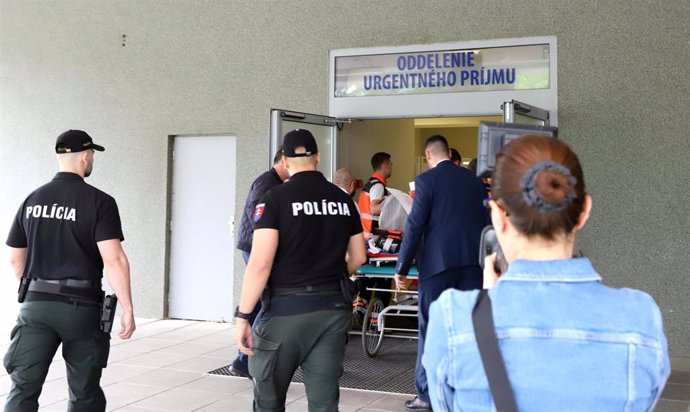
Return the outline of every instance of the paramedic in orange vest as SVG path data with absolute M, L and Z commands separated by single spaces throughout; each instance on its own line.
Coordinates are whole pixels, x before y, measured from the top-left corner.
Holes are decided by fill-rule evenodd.
M 373 155 L 371 159 L 371 164 L 374 171 L 372 175 L 363 187 L 358 200 L 358 205 L 365 238 L 369 238 L 374 229 L 378 227 L 378 222 L 381 211 L 381 204 L 388 194 L 387 187 L 387 179 L 391 177 L 393 164 L 391 160 L 391 155 L 384 152 L 378 152 Z

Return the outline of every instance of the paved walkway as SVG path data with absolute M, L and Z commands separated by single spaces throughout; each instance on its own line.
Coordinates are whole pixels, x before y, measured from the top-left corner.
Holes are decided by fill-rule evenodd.
M 108 411 L 131 412 L 160 411 L 212 411 L 223 412 L 250 411 L 253 399 L 250 379 L 215 376 L 206 376 L 205 372 L 225 365 L 237 354 L 234 342 L 234 327 L 229 324 L 175 320 L 154 320 L 138 319 L 138 328 L 133 339 L 128 342 L 113 338 L 109 366 L 104 370 L 102 382 L 108 401 Z M 341 389 L 340 411 L 403 411 L 402 403 L 409 396 L 376 393 L 346 389 Z M 681 368 L 675 371 L 664 397 L 676 400 L 664 399 L 655 410 L 661 412 L 690 412 L 690 358 L 675 362 L 674 367 Z M 66 411 L 67 388 L 64 363 L 58 355 L 51 366 L 40 400 L 41 411 Z M 303 385 L 292 383 L 288 395 L 287 411 L 297 412 L 308 411 Z M 3 405 L 10 386 L 9 376 L 0 367 L 0 405 Z M 8 345 L 9 325 L 4 321 L 0 328 L 0 354 L 4 354 Z

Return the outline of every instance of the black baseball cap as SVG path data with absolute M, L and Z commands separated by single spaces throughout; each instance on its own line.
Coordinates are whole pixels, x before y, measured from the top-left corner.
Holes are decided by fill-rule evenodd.
M 57 137 L 55 148 L 56 153 L 73 153 L 91 149 L 98 151 L 104 151 L 104 147 L 94 143 L 92 139 L 86 132 L 79 130 L 68 130 Z
M 308 157 L 318 153 L 317 143 L 312 133 L 304 129 L 296 129 L 289 132 L 284 136 L 283 145 L 283 155 L 290 158 L 299 157 Z M 295 153 L 295 148 L 304 147 L 306 151 L 303 153 Z

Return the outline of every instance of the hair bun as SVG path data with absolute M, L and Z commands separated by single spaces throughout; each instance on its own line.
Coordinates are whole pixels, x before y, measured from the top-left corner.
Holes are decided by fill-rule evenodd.
M 562 165 L 549 160 L 538 162 L 526 171 L 521 180 L 520 185 L 523 195 L 525 201 L 529 206 L 538 208 L 540 212 L 545 213 L 563 210 L 577 197 L 575 187 L 577 180 L 572 174 L 569 169 Z
M 535 187 L 537 191 L 544 200 L 550 203 L 558 203 L 567 198 L 568 194 L 574 191 L 574 186 L 567 176 L 552 170 L 545 170 L 537 174 L 536 178 Z

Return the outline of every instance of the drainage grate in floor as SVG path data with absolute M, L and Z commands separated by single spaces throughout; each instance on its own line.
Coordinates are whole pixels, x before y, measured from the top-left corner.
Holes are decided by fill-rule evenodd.
M 415 395 L 414 380 L 414 371 L 417 353 L 417 340 L 402 338 L 385 338 L 376 357 L 372 358 L 367 357 L 362 348 L 361 335 L 351 335 L 347 346 L 344 363 L 344 373 L 340 380 L 340 387 L 354 389 Z M 230 376 L 229 365 L 208 372 L 208 374 Z M 297 369 L 293 378 L 293 382 L 303 382 L 303 377 L 301 369 Z
M 229 365 L 207 372 L 208 375 L 214 375 L 229 376 L 233 376 L 230 372 L 230 365 Z

